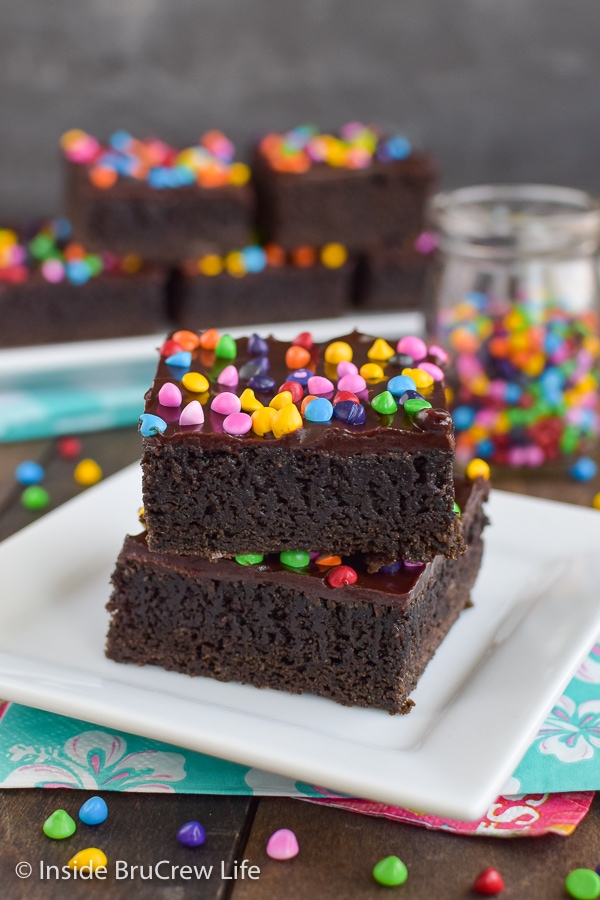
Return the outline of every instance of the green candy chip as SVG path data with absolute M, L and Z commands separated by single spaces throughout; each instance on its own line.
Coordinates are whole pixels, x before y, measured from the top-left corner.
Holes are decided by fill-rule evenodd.
M 373 397 L 371 404 L 372 408 L 380 415 L 392 415 L 396 413 L 398 408 L 393 396 L 390 391 L 385 391 Z
M 215 354 L 217 358 L 226 359 L 235 359 L 237 355 L 237 346 L 235 340 L 228 334 L 221 335 L 221 337 L 215 349 Z
M 380 884 L 387 887 L 394 887 L 405 883 L 408 877 L 408 871 L 406 865 L 396 856 L 391 855 L 381 860 L 375 865 L 372 873 L 375 881 Z
M 264 561 L 264 556 L 260 554 L 244 554 L 242 555 L 236 555 L 235 560 L 238 564 L 246 566 L 256 565 Z
M 280 563 L 292 568 L 303 568 L 308 566 L 310 562 L 310 556 L 308 552 L 304 551 L 285 551 L 280 554 Z
M 76 832 L 76 823 L 66 811 L 61 809 L 58 809 L 47 818 L 42 827 L 45 835 L 50 838 L 56 840 L 62 840 L 67 838 Z
M 21 504 L 27 509 L 32 510 L 39 510 L 43 509 L 48 505 L 50 498 L 47 490 L 39 485 L 30 485 L 25 489 L 21 495 Z
M 404 405 L 404 410 L 408 415 L 413 416 L 422 409 L 431 408 L 432 404 L 423 399 L 413 398 L 407 400 Z
M 585 868 L 579 868 L 571 871 L 567 876 L 565 882 L 565 887 L 568 894 L 576 900 L 597 900 L 600 896 L 600 877 L 594 870 Z
M 455 500 L 454 505 L 454 512 L 459 518 L 461 515 L 461 510 L 457 502 Z

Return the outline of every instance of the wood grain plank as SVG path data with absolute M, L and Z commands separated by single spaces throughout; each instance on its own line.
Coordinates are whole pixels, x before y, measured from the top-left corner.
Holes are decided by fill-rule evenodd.
M 187 896 L 210 900 L 224 900 L 230 890 L 231 881 L 222 878 L 221 865 L 229 875 L 241 841 L 245 841 L 245 822 L 255 801 L 248 797 L 224 797 L 101 792 L 109 808 L 109 816 L 105 823 L 93 828 L 79 823 L 75 835 L 63 841 L 49 840 L 42 832 L 42 823 L 56 808 L 65 808 L 77 822 L 77 811 L 91 793 L 71 790 L 8 790 L 0 793 L 0 894 L 4 900 L 53 900 L 58 897 L 76 900 L 91 897 L 109 897 L 113 900 L 177 900 Z M 109 858 L 107 881 L 56 881 L 53 877 L 40 879 L 40 863 L 62 867 L 75 852 L 90 846 L 101 848 Z M 210 878 L 186 880 L 178 872 L 166 881 L 155 876 L 150 880 L 142 880 L 138 869 L 132 877 L 117 879 L 115 875 L 116 860 L 126 861 L 127 869 L 121 866 L 121 873 L 131 875 L 131 865 L 144 865 L 144 874 L 149 875 L 149 867 L 163 860 L 170 861 L 159 868 L 159 874 L 171 876 L 170 866 L 213 866 Z M 201 821 L 207 832 L 207 842 L 200 848 L 184 848 L 176 839 L 176 832 L 186 821 Z M 18 879 L 14 867 L 21 861 L 29 861 L 34 868 L 29 879 Z
M 600 799 L 598 795 L 589 814 L 573 835 L 567 838 L 555 835 L 533 838 L 507 839 L 484 837 L 467 837 L 359 815 L 343 810 L 312 805 L 303 801 L 279 798 L 261 800 L 243 855 L 261 868 L 261 879 L 256 882 L 246 880 L 235 882 L 231 900 L 332 900 L 380 900 L 395 893 L 376 884 L 371 875 L 373 865 L 388 855 L 398 855 L 408 867 L 409 877 L 397 894 L 405 900 L 476 900 L 472 885 L 480 870 L 489 866 L 497 868 L 507 884 L 501 900 L 538 900 L 565 900 L 564 880 L 568 872 L 575 867 L 594 867 L 599 863 Z M 291 828 L 299 840 L 300 852 L 295 859 L 283 862 L 268 859 L 265 850 L 267 839 L 278 828 Z

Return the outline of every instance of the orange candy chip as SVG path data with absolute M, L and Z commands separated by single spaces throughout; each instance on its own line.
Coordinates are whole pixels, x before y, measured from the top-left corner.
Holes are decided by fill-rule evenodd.
M 311 358 L 310 352 L 303 347 L 299 346 L 292 346 L 286 351 L 285 361 L 288 368 L 293 370 L 304 367 L 310 362 Z
M 316 564 L 320 566 L 332 567 L 339 566 L 343 563 L 340 557 L 328 554 L 323 554 L 316 559 Z
M 191 351 L 201 345 L 201 338 L 195 333 L 188 330 L 181 330 L 174 333 L 171 339 L 181 346 L 182 349 L 186 351 Z
M 315 264 L 317 260 L 317 255 L 315 249 L 309 246 L 301 246 L 292 251 L 291 256 L 291 260 L 294 265 L 301 268 L 309 267 Z
M 118 178 L 118 174 L 116 170 L 106 166 L 96 165 L 91 168 L 88 175 L 90 182 L 96 187 L 100 189 L 108 189 L 114 185 Z
M 279 267 L 284 266 L 286 261 L 286 254 L 283 248 L 274 244 L 268 244 L 263 248 L 267 259 L 267 261 L 270 266 Z
M 317 395 L 313 395 L 307 394 L 303 399 L 301 405 L 301 414 L 304 415 L 306 406 L 308 403 L 315 399 L 318 399 Z
M 209 329 L 199 336 L 199 343 L 202 348 L 206 350 L 214 350 L 216 347 L 221 337 L 219 333 L 216 329 Z

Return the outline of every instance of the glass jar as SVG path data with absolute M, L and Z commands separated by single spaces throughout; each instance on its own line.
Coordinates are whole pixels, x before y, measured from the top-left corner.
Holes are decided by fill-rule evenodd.
M 492 185 L 467 188 L 439 194 L 433 199 L 432 212 L 440 243 L 440 266 L 436 280 L 435 330 L 438 342 L 450 350 L 453 361 L 449 372 L 449 396 L 457 437 L 457 462 L 464 464 L 476 456 L 500 466 L 540 468 L 547 471 L 587 455 L 600 430 L 598 383 L 600 351 L 598 269 L 596 256 L 600 237 L 600 205 L 584 191 L 541 185 Z

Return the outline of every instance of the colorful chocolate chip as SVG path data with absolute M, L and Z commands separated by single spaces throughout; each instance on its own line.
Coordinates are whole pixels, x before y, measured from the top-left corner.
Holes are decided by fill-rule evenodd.
M 473 885 L 473 890 L 477 893 L 487 896 L 493 896 L 503 891 L 505 886 L 503 878 L 496 869 L 488 867 L 481 871 L 477 877 Z
M 325 423 L 330 421 L 334 413 L 334 408 L 332 404 L 328 399 L 322 397 L 314 399 L 307 404 L 304 410 L 304 416 L 308 421 L 316 423 Z
M 235 359 L 237 355 L 237 346 L 235 340 L 228 334 L 224 334 L 220 338 L 215 348 L 215 354 L 217 358 L 224 359 Z
M 155 415 L 145 413 L 140 416 L 138 421 L 139 425 L 139 431 L 143 437 L 149 437 L 163 432 L 167 429 L 167 424 L 165 420 Z
M 402 396 L 406 391 L 411 390 L 416 391 L 416 385 L 413 379 L 404 375 L 393 376 L 388 382 L 387 388 L 390 393 L 395 396 L 398 397 Z
M 65 459 L 73 459 L 80 455 L 82 451 L 82 446 L 81 442 L 78 438 L 71 436 L 65 436 L 58 440 L 57 448 L 60 456 Z
M 240 398 L 234 393 L 225 391 L 215 396 L 211 403 L 211 410 L 216 413 L 227 416 L 241 411 L 241 405 Z
M 288 392 L 291 394 L 293 403 L 301 400 L 304 395 L 304 391 L 302 387 L 297 381 L 290 380 L 283 383 L 278 389 L 278 393 L 284 392 Z
M 244 412 L 237 412 L 227 416 L 223 422 L 223 431 L 228 434 L 236 436 L 240 436 L 249 432 L 252 428 L 252 420 L 251 416 Z
M 268 343 L 262 338 L 258 334 L 254 333 L 249 338 L 247 344 L 247 349 L 248 355 L 255 356 L 263 356 L 268 354 L 269 350 Z
M 600 896 L 600 875 L 593 870 L 586 868 L 580 868 L 570 871 L 565 880 L 565 888 L 570 897 L 574 898 L 574 900 L 597 900 Z
M 83 803 L 79 810 L 78 817 L 85 824 L 91 826 L 95 826 L 100 824 L 106 820 L 108 816 L 108 808 L 104 799 L 98 796 L 93 796 Z
M 297 383 L 302 386 L 306 386 L 309 380 L 315 373 L 309 369 L 302 368 L 294 371 L 288 376 L 288 382 L 292 381 Z
M 333 383 L 327 377 L 315 375 L 310 378 L 307 383 L 307 387 L 310 394 L 319 395 L 323 395 L 333 393 L 334 389 Z
M 248 386 L 253 390 L 259 393 L 267 393 L 272 391 L 275 387 L 275 380 L 268 375 L 260 374 L 255 374 L 248 381 Z
M 215 329 L 208 329 L 199 336 L 199 345 L 202 349 L 209 350 L 215 350 L 219 343 L 221 336 L 219 332 Z
M 570 467 L 569 472 L 570 476 L 575 480 L 580 481 L 587 481 L 591 480 L 596 476 L 598 467 L 595 461 L 588 457 L 581 457 Z
M 367 352 L 368 358 L 373 361 L 388 361 L 394 354 L 394 350 L 384 339 L 378 338 L 373 344 Z
M 286 365 L 290 370 L 294 370 L 308 366 L 307 365 L 311 359 L 311 355 L 308 349 L 302 346 L 293 344 L 287 351 L 285 358 Z
M 396 352 L 406 354 L 413 358 L 413 360 L 417 362 L 423 359 L 427 356 L 427 346 L 424 341 L 416 336 L 407 336 L 400 339 L 396 346 Z
M 189 372 L 184 374 L 181 380 L 183 386 L 188 392 L 202 394 L 209 390 L 209 381 L 204 374 L 197 372 Z
M 298 855 L 299 851 L 299 845 L 294 832 L 288 829 L 279 829 L 269 837 L 266 847 L 266 852 L 269 857 L 273 859 L 282 861 L 291 859 Z
M 271 424 L 274 436 L 278 438 L 295 431 L 299 429 L 303 426 L 303 420 L 301 415 L 296 406 L 292 402 L 281 409 L 276 411 Z
M 80 870 L 85 867 L 88 871 L 93 872 L 97 869 L 101 868 L 106 869 L 108 861 L 107 857 L 101 849 L 92 847 L 81 850 L 72 857 L 67 864 L 70 869 L 75 870 Z
M 406 865 L 396 856 L 391 855 L 381 860 L 374 866 L 372 873 L 374 879 L 377 883 L 387 887 L 395 887 L 405 883 L 408 877 L 408 871 Z
M 264 405 L 256 397 L 253 390 L 247 387 L 240 396 L 240 402 L 242 411 L 250 413 L 262 408 Z
M 241 554 L 234 557 L 236 562 L 241 565 L 248 566 L 260 564 L 264 561 L 264 556 L 260 554 L 254 554 Z
M 311 332 L 302 332 L 295 338 L 291 341 L 292 345 L 302 347 L 310 351 L 313 346 L 313 338 Z
M 330 570 L 326 576 L 326 580 L 329 585 L 334 588 L 339 588 L 356 583 L 358 577 L 356 571 L 351 567 L 344 565 L 340 565 Z
M 371 403 L 372 408 L 380 415 L 394 415 L 397 411 L 398 408 L 393 396 L 389 391 L 385 391 L 372 398 Z
M 365 390 L 367 386 L 365 378 L 359 374 L 355 374 L 349 373 L 339 378 L 338 385 L 338 389 L 344 391 L 349 391 L 355 393 L 359 393 Z
M 281 564 L 285 565 L 292 568 L 304 568 L 310 564 L 310 554 L 305 551 L 282 551 L 279 557 Z
M 326 347 L 324 354 L 324 358 L 326 362 L 335 365 L 337 365 L 342 362 L 350 362 L 353 358 L 353 349 L 349 343 L 342 341 L 334 341 Z
M 167 357 L 165 361 L 168 366 L 178 369 L 187 369 L 191 366 L 192 356 L 190 352 L 182 350 Z
M 206 834 L 205 829 L 198 821 L 190 821 L 181 826 L 177 833 L 177 841 L 184 846 L 191 847 L 197 847 L 203 845 L 206 840 Z
M 37 461 L 27 460 L 19 464 L 15 470 L 15 478 L 17 482 L 23 485 L 35 485 L 40 483 L 45 478 L 45 470 Z
M 321 554 L 315 559 L 315 563 L 320 566 L 328 567 L 332 567 L 341 565 L 342 563 L 341 557 L 335 555 L 327 554 Z
M 434 379 L 432 375 L 424 370 L 419 368 L 412 368 L 408 367 L 403 369 L 401 374 L 412 379 L 415 384 L 417 389 L 421 389 L 429 387 L 434 384 Z
M 171 339 L 184 350 L 188 351 L 192 351 L 198 347 L 200 343 L 200 339 L 197 333 L 187 330 L 180 330 L 172 334 Z
M 162 385 L 158 393 L 158 401 L 162 406 L 169 407 L 179 407 L 182 402 L 182 397 L 181 392 L 178 386 L 170 382 L 168 382 Z
M 477 458 L 470 460 L 467 466 L 465 472 L 467 478 L 472 481 L 476 480 L 478 478 L 482 478 L 489 481 L 490 475 L 490 467 L 484 460 Z
M 384 377 L 384 369 L 377 363 L 366 363 L 359 368 L 359 373 L 367 382 L 376 382 L 382 380 Z
M 229 387 L 237 387 L 239 380 L 239 376 L 237 368 L 233 365 L 228 365 L 220 372 L 217 378 L 218 384 Z
M 431 403 L 421 398 L 413 398 L 407 400 L 404 404 L 404 411 L 410 416 L 416 415 L 420 410 L 424 409 L 431 408 Z
M 336 366 L 336 371 L 338 378 L 342 377 L 349 374 L 358 374 L 358 367 L 352 362 L 346 361 L 342 361 Z
M 349 400 L 342 400 L 335 404 L 333 408 L 333 417 L 350 425 L 363 425 L 366 421 L 366 412 L 362 404 Z
M 277 411 L 270 407 L 263 407 L 251 413 L 252 425 L 252 431 L 259 436 L 263 436 L 273 431 L 272 423 Z
M 270 368 L 269 358 L 265 356 L 259 356 L 244 364 L 239 370 L 239 378 L 244 381 L 250 380 L 253 376 L 266 374 Z
M 63 840 L 73 835 L 76 830 L 76 824 L 72 817 L 63 809 L 56 809 L 44 822 L 42 828 L 45 835 L 50 838 L 56 840 Z
M 95 460 L 87 458 L 80 461 L 75 468 L 73 475 L 74 479 L 79 485 L 90 486 L 95 484 L 101 480 L 103 474 L 100 466 Z
M 272 409 L 280 410 L 293 403 L 293 396 L 291 391 L 287 390 L 283 390 L 272 398 L 269 404 Z

